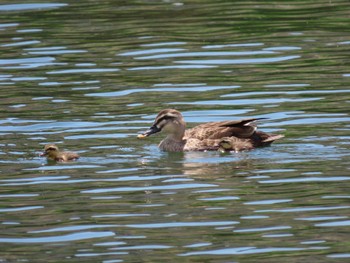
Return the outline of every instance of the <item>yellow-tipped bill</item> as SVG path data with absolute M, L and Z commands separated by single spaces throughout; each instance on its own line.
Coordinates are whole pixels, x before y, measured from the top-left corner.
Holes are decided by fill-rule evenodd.
M 162 130 L 155 125 L 154 125 L 150 127 L 150 129 L 141 134 L 138 135 L 137 138 L 142 139 L 149 136 L 153 134 L 161 131 Z

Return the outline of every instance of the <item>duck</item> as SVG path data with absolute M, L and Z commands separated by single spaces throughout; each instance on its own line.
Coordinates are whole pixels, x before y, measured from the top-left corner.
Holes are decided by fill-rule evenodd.
M 39 156 L 43 157 L 47 157 L 48 160 L 51 160 L 59 162 L 64 162 L 77 160 L 80 156 L 76 153 L 72 152 L 68 152 L 64 151 L 65 152 L 60 152 L 59 147 L 54 144 L 46 144 L 44 147 L 44 152 Z
M 159 112 L 154 121 L 152 126 L 148 130 L 137 136 L 139 139 L 143 139 L 154 134 L 161 132 L 166 134 L 166 138 L 162 140 L 158 146 L 162 151 L 171 152 L 204 151 L 238 152 L 246 150 L 251 150 L 258 147 L 268 146 L 276 140 L 284 137 L 284 135 L 276 134 L 270 134 L 257 130 L 256 121 L 267 118 L 250 118 L 238 120 L 234 120 L 211 122 L 200 124 L 190 129 L 186 129 L 186 123 L 182 115 L 178 110 L 172 109 L 164 109 Z

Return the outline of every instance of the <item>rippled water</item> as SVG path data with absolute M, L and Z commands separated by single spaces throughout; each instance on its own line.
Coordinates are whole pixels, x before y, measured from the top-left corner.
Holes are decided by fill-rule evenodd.
M 231 262 L 344 262 L 349 260 L 350 197 L 349 193 L 350 131 L 349 6 L 347 1 L 252 1 L 190 1 L 78 1 L 0 4 L 0 86 L 1 90 L 0 133 L 0 262 Z M 135 138 L 137 134 L 150 126 L 158 111 L 170 107 L 182 111 L 189 127 L 202 122 L 254 117 L 267 117 L 259 125 L 261 130 L 285 134 L 285 138 L 268 147 L 248 152 L 223 154 L 216 152 L 162 153 L 157 148 L 161 135 L 140 141 Z M 61 148 L 79 152 L 82 158 L 72 163 L 52 163 L 38 156 L 44 144 L 57 143 Z

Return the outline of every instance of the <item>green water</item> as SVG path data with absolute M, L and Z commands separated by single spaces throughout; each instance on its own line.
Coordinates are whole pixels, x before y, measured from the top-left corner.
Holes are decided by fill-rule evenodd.
M 344 262 L 350 259 L 349 233 L 350 93 L 350 29 L 348 1 L 171 1 L 126 1 L 4 2 L 0 6 L 0 262 L 337 262 Z M 189 127 L 202 122 L 227 120 L 251 117 L 269 118 L 258 123 L 262 131 L 284 134 L 285 138 L 268 147 L 248 152 L 223 154 L 215 152 L 164 153 L 157 149 L 161 134 L 143 141 L 135 137 L 150 126 L 157 112 L 165 108 L 176 108 L 182 112 Z M 65 163 L 48 162 L 39 155 L 46 143 L 56 143 L 60 148 L 78 152 L 82 156 L 77 162 Z

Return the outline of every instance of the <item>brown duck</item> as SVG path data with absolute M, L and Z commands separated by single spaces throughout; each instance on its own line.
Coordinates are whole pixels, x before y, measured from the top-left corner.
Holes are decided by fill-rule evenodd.
M 232 121 L 211 122 L 198 125 L 193 128 L 186 130 L 186 124 L 181 113 L 173 108 L 160 111 L 150 129 L 143 133 L 138 135 L 138 138 L 144 138 L 162 131 L 168 136 L 159 143 L 159 148 L 164 151 L 174 152 L 191 151 L 207 151 L 211 150 L 218 151 L 233 151 L 237 152 L 263 146 L 267 146 L 276 140 L 285 136 L 281 135 L 269 134 L 257 130 L 254 122 L 263 118 L 254 118 Z
M 58 147 L 54 144 L 46 144 L 44 148 L 44 152 L 39 156 L 46 156 L 47 158 L 47 159 L 56 161 L 61 162 L 73 161 L 79 158 L 79 156 L 77 153 L 71 152 L 60 152 Z

